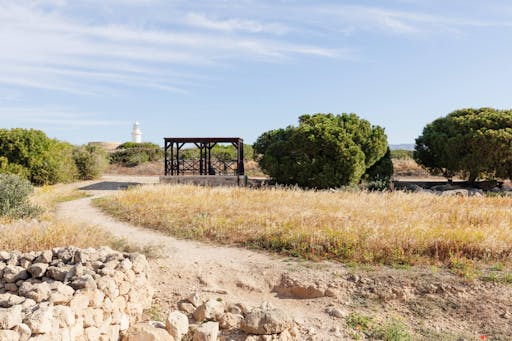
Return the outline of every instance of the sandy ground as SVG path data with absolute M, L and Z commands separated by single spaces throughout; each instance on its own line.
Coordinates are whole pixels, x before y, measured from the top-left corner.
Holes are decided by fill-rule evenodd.
M 512 290 L 510 285 L 476 281 L 470 283 L 445 271 L 419 267 L 400 269 L 384 267 L 350 267 L 334 262 L 313 263 L 234 247 L 226 247 L 186 240 L 179 240 L 157 232 L 114 220 L 91 205 L 91 200 L 96 197 L 112 194 L 114 189 L 135 183 L 150 184 L 158 181 L 158 177 L 142 177 L 108 176 L 97 182 L 89 182 L 76 185 L 91 193 L 91 197 L 63 203 L 58 207 L 58 217 L 80 223 L 98 226 L 138 246 L 155 246 L 159 248 L 161 257 L 151 260 L 151 281 L 156 290 L 154 311 L 163 313 L 176 308 L 177 302 L 195 292 L 200 292 L 205 296 L 229 302 L 255 306 L 268 302 L 288 312 L 294 320 L 301 335 L 298 339 L 311 340 L 343 340 L 358 337 L 364 338 L 364 334 L 346 324 L 346 318 L 351 312 L 373 317 L 377 324 L 383 325 L 392 318 L 400 318 L 411 326 L 418 339 L 429 340 L 477 340 L 484 334 L 488 340 L 512 340 Z M 316 298 L 296 298 L 309 296 L 312 291 L 329 293 Z M 278 290 L 287 285 L 290 290 L 288 294 Z M 283 275 L 292 281 L 286 285 L 282 283 Z M 332 308 L 338 309 L 341 314 L 332 314 Z

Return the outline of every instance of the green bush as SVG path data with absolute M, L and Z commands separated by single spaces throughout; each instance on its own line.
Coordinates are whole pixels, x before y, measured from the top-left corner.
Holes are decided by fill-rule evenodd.
M 512 110 L 498 110 L 491 108 L 469 109 L 456 110 L 446 116 L 435 120 L 424 128 L 421 136 L 416 139 L 414 158 L 419 164 L 425 166 L 432 174 L 441 175 L 450 178 L 456 175 L 466 176 L 472 182 L 479 178 L 512 178 Z
M 110 162 L 113 164 L 119 164 L 123 166 L 130 167 L 136 166 L 143 163 L 151 161 L 158 161 L 162 160 L 163 156 L 163 151 L 158 145 L 148 142 L 139 144 L 131 142 L 126 142 L 116 148 L 116 151 L 110 155 Z
M 15 218 L 34 217 L 41 213 L 42 209 L 36 206 L 31 205 L 28 200 L 29 196 L 33 191 L 33 187 L 29 181 L 13 174 L 0 174 L 0 216 L 6 216 Z
M 334 115 L 330 114 L 301 115 L 298 127 L 290 126 L 284 129 L 273 130 L 266 132 L 259 137 L 253 147 L 261 169 L 279 183 L 287 185 L 296 185 L 309 188 L 325 188 L 338 187 L 358 183 L 367 169 L 373 165 L 386 154 L 387 146 L 387 138 L 382 127 L 373 126 L 367 121 L 353 114 Z
M 0 129 L 0 155 L 4 158 L 2 162 L 3 166 L 2 172 L 9 173 L 15 173 L 26 178 L 35 185 L 52 184 L 63 182 L 68 182 L 74 180 L 77 175 L 77 170 L 73 158 L 73 146 L 67 143 L 54 139 L 48 138 L 44 132 L 38 130 L 17 128 L 9 130 L 5 129 Z
M 73 153 L 73 157 L 78 171 L 78 175 L 79 179 L 84 180 L 88 180 L 95 179 L 101 177 L 103 173 L 108 165 L 107 153 L 101 146 L 90 144 L 82 146 L 75 148 Z

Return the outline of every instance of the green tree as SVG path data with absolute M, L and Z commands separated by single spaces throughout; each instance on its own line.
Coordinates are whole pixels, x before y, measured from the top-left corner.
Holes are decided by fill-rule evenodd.
M 8 172 L 18 173 L 29 180 L 35 185 L 52 184 L 60 182 L 69 182 L 76 178 L 77 172 L 75 164 L 72 157 L 73 146 L 68 143 L 49 138 L 42 131 L 31 129 L 26 129 L 17 128 L 9 130 L 5 129 L 0 129 L 0 156 L 4 158 L 4 165 L 8 166 Z
M 88 144 L 75 148 L 73 154 L 73 158 L 77 167 L 79 179 L 85 180 L 89 180 L 99 178 L 104 172 L 108 165 L 108 160 L 106 151 L 102 147 L 98 145 L 92 144 Z
M 394 171 L 393 167 L 392 158 L 392 152 L 388 147 L 385 155 L 381 158 L 374 164 L 366 170 L 365 174 L 365 178 L 370 181 L 380 181 L 385 185 L 389 185 L 389 181 L 391 180 Z
M 435 175 L 442 175 L 448 178 L 458 175 L 466 177 L 472 182 L 479 178 L 492 178 L 496 177 L 507 178 L 512 177 L 512 110 L 498 110 L 491 108 L 474 109 L 470 108 L 454 111 L 446 116 L 435 120 L 424 128 L 422 134 L 416 140 L 414 159 Z
M 299 126 L 290 126 L 286 128 L 273 130 L 263 133 L 254 144 L 254 152 L 262 170 L 278 182 L 284 184 L 295 184 L 302 187 L 315 188 L 328 188 L 358 183 L 365 171 L 385 155 L 387 148 L 387 138 L 382 127 L 372 125 L 367 121 L 360 118 L 355 114 L 315 114 L 299 116 Z

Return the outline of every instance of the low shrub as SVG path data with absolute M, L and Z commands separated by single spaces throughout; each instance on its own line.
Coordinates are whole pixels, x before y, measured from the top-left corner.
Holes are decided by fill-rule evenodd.
M 84 180 L 89 180 L 99 178 L 104 172 L 108 165 L 108 161 L 106 152 L 101 146 L 89 144 L 82 146 L 76 148 L 73 153 L 73 157 L 78 171 L 78 175 L 79 179 Z
M 16 218 L 34 217 L 41 213 L 41 208 L 30 204 L 29 200 L 29 196 L 33 191 L 33 187 L 29 181 L 13 174 L 0 174 L 0 216 L 4 216 Z
M 140 143 L 126 142 L 117 147 L 115 152 L 111 154 L 110 159 L 110 164 L 119 164 L 128 167 L 133 167 L 146 162 L 155 161 L 160 161 L 163 157 L 163 151 L 158 145 L 148 142 L 144 143 Z

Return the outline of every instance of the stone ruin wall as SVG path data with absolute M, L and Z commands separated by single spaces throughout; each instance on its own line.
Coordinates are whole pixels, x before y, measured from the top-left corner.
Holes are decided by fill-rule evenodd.
M 49 340 L 93 340 L 118 341 L 122 333 L 141 319 L 143 310 L 150 307 L 153 293 L 147 277 L 148 263 L 143 255 L 116 252 L 107 247 L 96 249 L 80 249 L 72 247 L 64 247 L 40 252 L 18 253 L 0 251 L 0 341 Z

